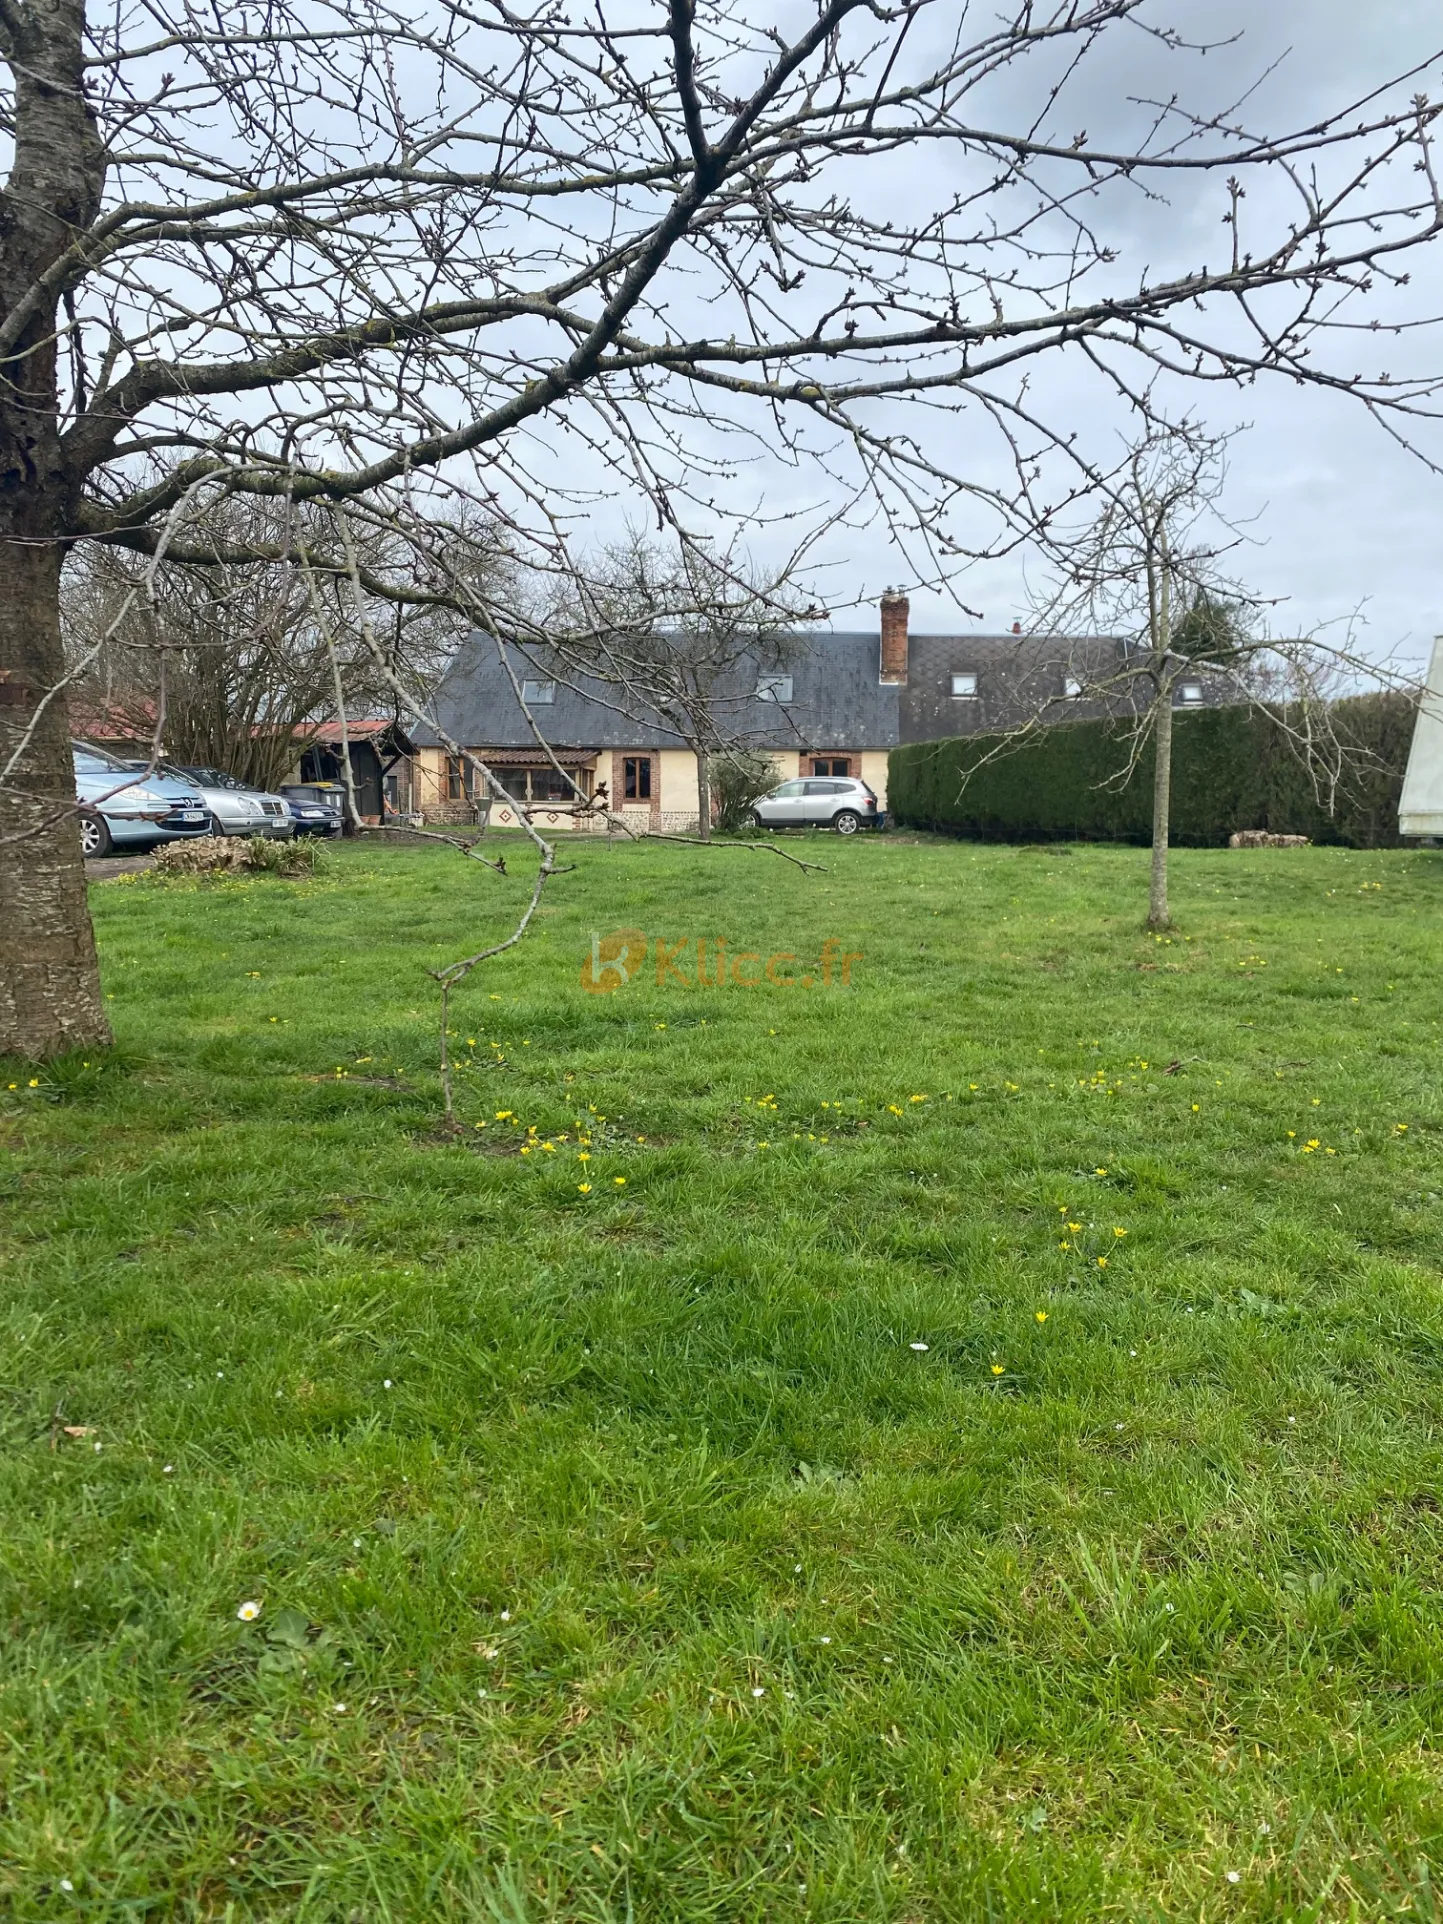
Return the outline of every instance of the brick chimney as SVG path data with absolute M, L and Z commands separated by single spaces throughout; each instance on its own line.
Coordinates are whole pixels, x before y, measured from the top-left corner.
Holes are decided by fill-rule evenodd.
M 908 677 L 908 647 L 909 599 L 899 589 L 889 588 L 883 592 L 880 607 L 880 681 L 884 684 L 906 684 Z

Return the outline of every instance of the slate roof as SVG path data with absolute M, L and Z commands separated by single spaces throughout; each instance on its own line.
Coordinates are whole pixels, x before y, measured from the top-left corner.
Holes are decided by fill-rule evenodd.
M 716 690 L 722 732 L 751 747 L 801 751 L 877 749 L 1017 726 L 1038 715 L 1048 722 L 1075 721 L 1128 711 L 1132 700 L 1125 687 L 1104 698 L 1064 699 L 1064 672 L 1106 678 L 1118 668 L 1122 644 L 1110 637 L 1067 639 L 999 634 L 911 634 L 906 685 L 879 683 L 879 633 L 872 631 L 808 632 L 799 638 L 796 658 L 781 671 L 765 659 L 744 661 L 729 686 Z M 554 750 L 647 749 L 685 746 L 677 725 L 613 684 L 546 667 L 542 651 L 512 651 L 517 674 L 556 680 L 554 703 L 534 706 L 537 721 Z M 539 751 L 491 639 L 474 633 L 462 647 L 438 689 L 434 710 L 442 729 L 464 747 Z M 756 699 L 758 679 L 776 672 L 791 673 L 794 699 L 786 705 Z M 980 676 L 976 698 L 959 700 L 951 695 L 951 675 L 968 669 Z M 1199 671 L 1206 705 L 1231 698 L 1225 681 Z M 440 746 L 440 737 L 428 724 L 418 724 L 411 732 L 418 746 Z
M 744 660 L 736 676 L 718 692 L 722 731 L 757 749 L 886 749 L 898 743 L 898 689 L 878 683 L 879 643 L 875 630 L 864 633 L 808 633 L 796 658 L 778 670 L 768 659 Z M 526 662 L 518 649 L 512 653 L 517 674 L 556 680 L 554 703 L 534 706 L 536 719 L 553 748 L 657 748 L 685 746 L 676 725 L 614 685 L 566 671 L 548 669 L 541 651 L 531 651 Z M 434 706 L 440 728 L 467 747 L 531 748 L 536 742 L 491 639 L 474 633 L 463 645 L 439 686 Z M 759 700 L 754 693 L 761 678 L 778 673 L 791 674 L 793 689 L 790 703 Z M 439 746 L 441 738 L 429 725 L 419 724 L 411 731 L 418 746 Z

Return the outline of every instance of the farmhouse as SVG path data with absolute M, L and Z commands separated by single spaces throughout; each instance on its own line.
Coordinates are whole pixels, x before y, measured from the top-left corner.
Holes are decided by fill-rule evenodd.
M 1124 645 L 1110 638 L 1067 639 L 1001 634 L 910 634 L 907 596 L 890 592 L 882 598 L 877 629 L 800 634 L 785 651 L 783 668 L 767 657 L 744 658 L 712 696 L 721 731 L 735 746 L 770 754 L 779 780 L 799 776 L 857 776 L 869 783 L 885 807 L 888 751 L 896 745 L 1016 726 L 1039 712 L 1048 721 L 1096 718 L 1109 706 L 1087 696 L 1087 686 L 1114 668 Z M 684 831 L 698 822 L 698 774 L 679 721 L 607 681 L 575 672 L 538 649 L 511 651 L 533 729 L 491 639 L 478 633 L 465 642 L 439 688 L 434 708 L 439 730 L 420 723 L 412 731 L 418 749 L 412 773 L 412 805 L 430 821 L 474 821 L 485 806 L 473 765 L 446 749 L 444 737 L 485 760 L 507 791 L 509 802 L 490 808 L 490 821 L 511 826 L 524 811 L 544 827 L 592 826 L 595 816 L 574 810 L 572 790 L 539 746 L 538 728 L 564 770 L 588 798 L 600 795 L 638 831 Z M 1222 692 L 1203 676 L 1181 680 L 1176 698 L 1180 706 L 1215 702 Z

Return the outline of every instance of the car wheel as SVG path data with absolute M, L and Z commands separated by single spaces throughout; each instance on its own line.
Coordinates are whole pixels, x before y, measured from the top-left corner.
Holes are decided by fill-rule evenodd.
M 833 819 L 833 826 L 837 833 L 847 836 L 855 834 L 861 826 L 861 818 L 854 812 L 850 810 L 842 810 Z
M 749 811 L 749 823 L 754 830 L 761 831 L 767 826 L 757 810 L 753 809 Z
M 112 839 L 104 819 L 97 814 L 83 813 L 80 817 L 80 834 L 82 854 L 85 859 L 98 859 L 107 855 L 112 847 Z

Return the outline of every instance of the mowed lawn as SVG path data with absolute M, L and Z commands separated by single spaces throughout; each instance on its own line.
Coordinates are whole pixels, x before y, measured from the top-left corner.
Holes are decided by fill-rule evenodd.
M 424 971 L 500 935 L 530 886 L 520 845 L 503 880 L 442 849 L 345 846 L 315 882 L 109 883 L 92 888 L 117 1052 L 0 1077 L 0 1913 L 19 1919 L 883 1920 L 1438 1917 L 1443 1850 L 1443 853 L 1183 852 L 1174 857 L 1175 939 L 1143 935 L 1147 852 L 814 838 L 789 842 L 826 873 L 738 850 L 580 844 L 525 945 L 477 970 L 455 998 L 459 1134 L 439 1131 L 435 990 Z M 653 960 L 613 995 L 582 989 L 592 934 L 628 927 L 689 947 L 659 988 Z M 697 938 L 737 954 L 795 953 L 813 986 L 694 986 Z M 825 938 L 855 962 L 820 982 Z

